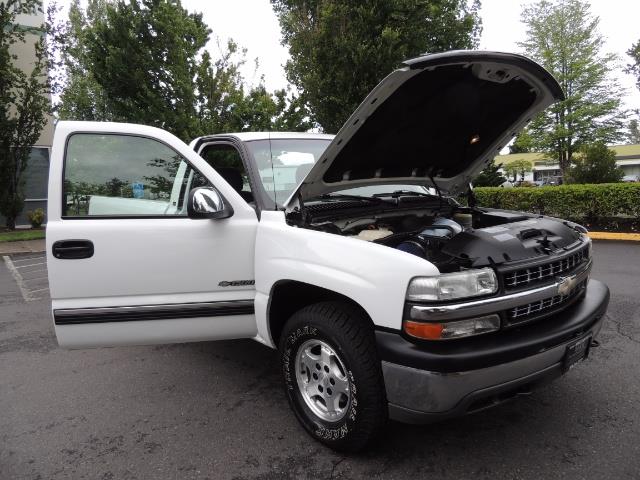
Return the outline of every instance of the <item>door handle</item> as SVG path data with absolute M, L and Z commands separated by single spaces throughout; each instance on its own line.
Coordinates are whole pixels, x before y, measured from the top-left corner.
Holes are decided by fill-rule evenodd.
M 92 257 L 94 253 L 94 246 L 92 242 L 88 240 L 60 240 L 62 241 L 57 241 L 53 244 L 52 251 L 54 257 L 60 259 L 83 259 Z

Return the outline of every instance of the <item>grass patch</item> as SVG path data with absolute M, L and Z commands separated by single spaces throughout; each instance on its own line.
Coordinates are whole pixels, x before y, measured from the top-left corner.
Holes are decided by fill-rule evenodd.
M 27 230 L 5 231 L 0 231 L 0 242 L 7 242 L 28 240 L 32 240 L 41 239 L 45 238 L 45 229 L 35 229 L 33 230 Z

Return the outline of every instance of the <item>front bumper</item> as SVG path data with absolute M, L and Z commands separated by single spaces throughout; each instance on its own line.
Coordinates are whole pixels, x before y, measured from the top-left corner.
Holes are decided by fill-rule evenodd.
M 563 373 L 563 361 L 568 343 L 589 335 L 595 338 L 601 327 L 609 300 L 609 287 L 598 281 L 590 280 L 584 299 L 556 315 L 539 322 L 499 333 L 451 342 L 439 342 L 435 345 L 419 346 L 394 333 L 381 331 L 375 332 L 380 356 L 391 418 L 409 423 L 424 423 L 477 411 L 499 403 L 556 378 Z

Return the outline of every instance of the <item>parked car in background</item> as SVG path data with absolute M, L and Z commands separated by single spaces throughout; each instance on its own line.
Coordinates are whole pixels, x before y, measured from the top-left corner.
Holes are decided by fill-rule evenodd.
M 55 133 L 49 180 L 49 219 L 46 238 L 53 321 L 60 346 L 73 348 L 251 338 L 278 350 L 285 395 L 297 419 L 312 437 L 338 450 L 360 450 L 381 434 L 388 418 L 419 424 L 476 412 L 527 392 L 565 373 L 586 357 L 602 326 L 610 292 L 604 283 L 590 279 L 592 246 L 584 228 L 569 221 L 520 212 L 462 206 L 453 198 L 467 191 L 472 180 L 534 115 L 565 96 L 554 78 L 538 64 L 520 55 L 475 51 L 458 51 L 415 58 L 383 80 L 364 100 L 337 135 L 260 132 L 203 136 L 187 145 L 166 131 L 141 125 L 91 122 L 59 122 Z
M 640 181 L 640 176 L 636 175 L 626 175 L 622 178 L 622 182 L 631 183 Z
M 542 186 L 555 186 L 562 185 L 563 183 L 563 178 L 560 176 L 554 176 L 552 177 L 548 177 L 544 179 L 543 179 L 541 187 Z

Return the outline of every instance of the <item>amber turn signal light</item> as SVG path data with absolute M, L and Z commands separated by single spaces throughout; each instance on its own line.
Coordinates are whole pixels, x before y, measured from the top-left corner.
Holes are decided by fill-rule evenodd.
M 445 340 L 458 338 L 478 335 L 499 330 L 500 326 L 500 319 L 498 315 L 491 315 L 483 317 L 449 322 L 438 323 L 434 322 L 417 322 L 409 320 L 404 320 L 404 329 L 407 334 L 417 338 L 428 340 Z
M 440 340 L 443 329 L 442 323 L 425 323 L 409 321 L 405 321 L 404 328 L 406 332 L 413 337 L 431 340 Z

